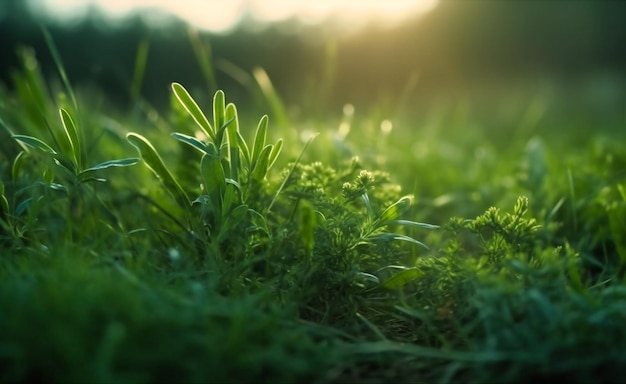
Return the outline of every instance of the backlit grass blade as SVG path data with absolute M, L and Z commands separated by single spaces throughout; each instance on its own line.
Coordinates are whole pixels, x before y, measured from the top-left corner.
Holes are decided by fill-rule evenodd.
M 262 92 L 263 95 L 269 104 L 272 111 L 272 115 L 281 127 L 288 125 L 289 121 L 285 106 L 272 84 L 272 83 L 267 73 L 263 68 L 258 67 L 253 69 L 253 75 Z
M 225 96 L 223 91 L 219 90 L 215 93 L 213 100 L 213 119 L 214 123 L 213 126 L 216 130 L 222 128 L 225 124 Z M 214 143 L 219 147 L 221 144 L 221 142 Z
M 161 181 L 169 193 L 173 196 L 180 206 L 187 208 L 191 206 L 190 201 L 186 194 L 178 182 L 166 167 L 161 157 L 151 143 L 144 137 L 138 134 L 132 132 L 127 134 L 126 138 L 139 152 L 140 155 L 146 165 Z
M 260 182 L 264 179 L 267 173 L 268 168 L 269 164 L 269 157 L 272 150 L 273 145 L 267 145 L 261 152 L 259 155 L 259 158 L 254 167 L 252 171 L 252 178 Z
M 128 158 L 124 159 L 119 159 L 107 161 L 98 164 L 92 167 L 86 169 L 79 173 L 79 179 L 84 180 L 87 178 L 91 177 L 92 174 L 97 171 L 102 170 L 113 167 L 124 167 L 131 166 L 137 163 L 141 159 L 137 158 Z
M 269 159 L 268 169 L 269 169 L 273 166 L 277 159 L 282 149 L 283 144 L 283 140 L 279 139 L 274 146 L 270 154 Z
M 429 224 L 425 223 L 406 220 L 391 220 L 393 221 L 388 221 L 384 223 L 387 224 L 396 224 L 401 225 L 410 226 L 427 229 L 436 229 L 441 228 L 437 225 Z
M 204 154 L 210 153 L 209 147 L 203 142 L 191 136 L 176 132 L 170 134 L 172 137 L 198 150 Z
M 80 169 L 81 150 L 80 145 L 78 132 L 73 120 L 67 110 L 61 108 L 59 112 L 64 130 L 68 139 L 72 153 L 71 155 L 74 160 L 76 165 Z
M 389 221 L 394 220 L 402 213 L 411 205 L 411 197 L 405 196 L 387 208 L 379 217 L 376 221 L 381 224 Z
M 243 155 L 246 162 L 246 167 L 247 165 L 248 169 L 251 167 L 251 162 L 250 153 L 249 149 L 245 140 L 241 134 L 241 132 L 237 132 L 237 137 L 238 145 Z
M 75 110 L 78 110 L 78 104 L 75 95 L 71 86 L 59 54 L 55 44 L 50 33 L 46 28 L 42 27 L 42 31 L 44 38 L 52 56 L 64 86 L 70 97 L 74 106 Z
M 183 86 L 178 83 L 171 83 L 172 90 L 175 96 L 181 104 L 207 136 L 214 140 L 216 139 L 216 134 L 209 121 L 195 101 Z
M 380 233 L 375 235 L 369 236 L 365 239 L 366 241 L 389 240 L 397 240 L 406 241 L 420 246 L 428 249 L 428 246 L 421 242 L 415 239 L 408 236 L 394 233 Z
M 188 31 L 188 36 L 195 55 L 208 88 L 211 92 L 217 89 L 217 85 L 212 60 L 212 53 L 210 44 L 203 44 L 200 38 L 200 35 L 196 29 L 190 28 Z
M 288 173 L 283 180 L 283 181 L 276 192 L 274 196 L 267 209 L 268 213 L 275 203 L 278 197 L 284 188 L 287 182 L 293 173 L 297 165 L 300 161 L 306 150 L 310 144 L 315 138 L 319 134 L 315 134 L 311 135 L 303 147 L 298 157 L 292 165 Z
M 147 39 L 143 39 L 139 44 L 136 55 L 135 60 L 134 70 L 132 79 L 132 83 L 130 92 L 132 100 L 137 100 L 140 94 L 141 88 L 146 70 L 147 65 L 147 61 L 150 45 L 149 41 Z
M 255 137 L 252 149 L 251 155 L 252 167 L 258 161 L 259 155 L 262 150 L 265 146 L 267 128 L 268 124 L 268 115 L 263 115 L 259 122 L 256 130 Z
M 54 149 L 44 142 L 37 138 L 31 136 L 21 135 L 11 135 L 14 139 L 25 144 L 30 147 L 34 148 L 53 155 L 55 155 L 58 153 Z
M 226 107 L 225 114 L 225 118 L 232 123 L 230 123 L 227 128 L 227 134 L 229 145 L 229 154 L 228 154 L 230 166 L 230 179 L 239 180 L 240 160 L 240 144 L 238 134 L 239 136 L 239 121 L 236 106 L 230 102 Z M 241 152 L 247 151 L 247 145 L 243 151 Z

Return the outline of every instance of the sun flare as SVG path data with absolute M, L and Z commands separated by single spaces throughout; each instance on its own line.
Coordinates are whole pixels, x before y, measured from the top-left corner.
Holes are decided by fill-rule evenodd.
M 227 1 L 187 0 L 183 2 L 173 2 L 169 0 L 52 0 L 38 0 L 40 6 L 42 1 L 45 12 L 62 21 L 80 18 L 85 15 L 90 6 L 101 10 L 108 16 L 114 18 L 122 17 L 132 12 L 148 8 L 164 11 L 179 16 L 198 28 L 213 31 L 225 31 L 237 26 L 247 16 L 256 21 L 264 23 L 286 20 L 295 18 L 305 24 L 315 24 L 327 21 L 334 21 L 346 29 L 356 28 L 368 22 L 373 22 L 385 25 L 393 25 L 413 16 L 427 13 L 437 5 L 438 0 L 365 0 L 357 2 L 350 0 L 235 0 Z

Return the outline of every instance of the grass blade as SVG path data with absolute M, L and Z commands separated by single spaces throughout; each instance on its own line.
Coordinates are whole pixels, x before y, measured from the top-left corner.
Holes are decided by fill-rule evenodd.
M 137 51 L 130 93 L 132 100 L 137 100 L 140 94 L 141 88 L 145 74 L 147 65 L 147 60 L 149 52 L 150 44 L 148 40 L 144 39 L 138 45 Z
M 272 167 L 276 161 L 282 149 L 283 144 L 283 140 L 279 139 L 272 149 L 272 150 L 269 157 L 269 162 L 268 169 L 272 168 Z
M 161 157 L 151 143 L 144 137 L 138 134 L 132 132 L 127 134 L 126 138 L 139 152 L 140 155 L 146 165 L 161 181 L 167 190 L 175 199 L 181 207 L 188 208 L 191 206 L 189 198 L 178 182 L 166 167 Z
M 252 168 L 255 164 L 258 161 L 260 153 L 265 146 L 267 126 L 268 126 L 268 116 L 264 115 L 260 120 L 257 126 L 256 132 L 251 154 Z
M 30 147 L 37 149 L 50 154 L 55 155 L 58 153 L 54 149 L 40 139 L 31 136 L 21 135 L 11 135 L 14 139 L 25 144 Z
M 62 81 L 65 88 L 72 101 L 74 107 L 77 112 L 78 110 L 78 103 L 64 68 L 61 58 L 55 45 L 51 35 L 48 30 L 44 27 L 42 27 L 42 32 L 47 45 L 50 51 Z
M 209 148 L 203 141 L 199 140 L 194 137 L 183 134 L 182 133 L 175 132 L 170 135 L 177 140 L 189 145 L 204 154 L 211 153 Z
M 174 94 L 183 107 L 190 115 L 207 136 L 214 140 L 216 139 L 216 134 L 209 121 L 192 97 L 182 85 L 174 82 L 171 86 Z
M 274 196 L 267 209 L 268 213 L 275 203 L 278 197 L 282 191 L 290 177 L 294 171 L 297 165 L 301 159 L 304 153 L 310 144 L 315 138 L 319 134 L 315 134 L 311 135 L 303 147 L 299 155 L 292 165 L 288 173 L 279 187 Z
M 78 133 L 78 131 L 71 116 L 65 109 L 61 108 L 59 111 L 63 127 L 67 137 L 72 152 L 72 156 L 78 168 L 80 169 L 81 155 L 81 151 Z

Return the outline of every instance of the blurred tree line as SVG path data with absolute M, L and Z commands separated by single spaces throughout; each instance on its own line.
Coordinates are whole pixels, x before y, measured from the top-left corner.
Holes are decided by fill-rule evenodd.
M 361 103 L 373 102 L 376 95 L 387 95 L 400 92 L 412 78 L 419 78 L 422 94 L 484 81 L 502 82 L 511 78 L 529 76 L 550 76 L 575 77 L 595 72 L 624 73 L 626 54 L 626 3 L 615 1 L 443 1 L 430 13 L 394 28 L 369 27 L 357 34 L 337 35 L 321 26 L 298 27 L 293 19 L 264 28 L 243 26 L 225 34 L 201 33 L 200 38 L 210 50 L 215 65 L 217 86 L 226 90 L 230 100 L 249 97 L 253 81 L 249 74 L 254 67 L 263 66 L 287 104 L 305 104 L 311 99 L 323 100 L 323 108 L 339 106 L 346 102 Z M 11 70 L 19 66 L 17 46 L 33 47 L 45 76 L 56 75 L 56 70 L 40 28 L 43 24 L 50 32 L 59 50 L 71 82 L 75 85 L 94 84 L 122 106 L 128 104 L 134 64 L 139 43 L 149 41 L 149 54 L 141 95 L 157 106 L 168 101 L 168 84 L 174 80 L 196 88 L 206 87 L 189 38 L 188 29 L 182 21 L 170 23 L 167 28 L 155 28 L 138 15 L 114 28 L 106 25 L 95 11 L 79 24 L 63 25 L 36 17 L 22 0 L 3 0 L 0 4 L 0 80 L 9 88 Z

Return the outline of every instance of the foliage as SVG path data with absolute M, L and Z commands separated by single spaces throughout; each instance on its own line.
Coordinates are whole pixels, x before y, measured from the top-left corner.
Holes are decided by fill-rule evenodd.
M 462 119 L 426 134 L 408 129 L 384 133 L 370 129 L 375 116 L 349 122 L 363 134 L 342 127 L 340 132 L 324 128 L 298 142 L 286 116 L 275 126 L 265 114 L 252 127 L 224 93 L 217 90 L 208 109 L 179 83 L 172 83 L 172 108 L 159 114 L 119 116 L 120 122 L 91 104 L 87 95 L 71 90 L 66 77 L 62 89 L 53 93 L 41 76 L 31 51 L 23 51 L 24 69 L 14 75 L 14 91 L 0 90 L 1 143 L 0 230 L 0 381 L 4 382 L 124 382 L 189 381 L 344 382 L 349 381 L 500 382 L 563 379 L 575 382 L 619 381 L 624 360 L 624 287 L 626 268 L 624 238 L 626 198 L 623 176 L 626 162 L 617 132 L 598 134 L 587 147 L 569 151 L 561 138 L 520 134 L 522 145 L 488 140 L 480 131 L 463 135 L 467 121 Z M 263 80 L 276 109 L 287 113 L 267 79 Z

